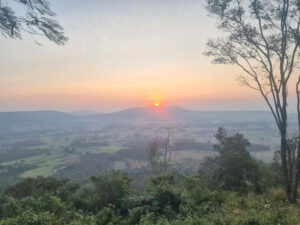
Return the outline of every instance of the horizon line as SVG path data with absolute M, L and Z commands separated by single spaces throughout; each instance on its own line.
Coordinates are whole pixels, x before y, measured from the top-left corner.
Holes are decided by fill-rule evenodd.
M 151 107 L 139 106 L 135 107 L 130 107 L 118 110 L 114 110 L 105 112 L 94 109 L 89 109 L 69 110 L 49 109 L 44 109 L 16 110 L 1 110 L 0 113 L 5 113 L 24 112 L 51 112 L 72 113 L 80 112 L 84 112 L 92 114 L 104 114 L 115 113 L 124 111 L 132 109 L 140 109 L 147 108 L 151 109 Z M 207 109 L 197 110 L 191 109 L 179 106 L 175 106 L 172 105 L 168 106 L 164 106 L 164 108 L 180 108 L 184 110 L 196 112 L 270 112 L 271 114 L 270 110 L 266 109 L 255 109 L 257 110 L 251 109 L 247 109 L 243 110 L 239 109 L 233 110 L 223 109 L 205 110 Z M 293 111 L 289 111 L 289 113 L 294 113 Z

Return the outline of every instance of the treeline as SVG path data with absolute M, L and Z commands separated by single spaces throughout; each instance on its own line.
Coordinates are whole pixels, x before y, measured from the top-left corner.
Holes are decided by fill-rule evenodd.
M 13 148 L 0 152 L 0 162 L 5 162 L 9 161 L 20 160 L 20 161 L 25 158 L 40 154 L 44 153 L 49 152 L 53 149 L 49 148 L 35 148 L 31 149 L 17 148 Z
M 91 177 L 89 183 L 82 184 L 73 182 L 67 179 L 51 177 L 28 178 L 4 190 L 0 198 L 0 225 L 14 225 L 18 224 L 27 225 L 59 225 L 63 224 L 82 225 L 150 225 L 154 224 L 165 225 L 211 225 L 216 224 L 249 225 L 300 224 L 300 210 L 299 205 L 289 203 L 284 190 L 281 169 L 276 154 L 272 163 L 268 164 L 255 160 L 247 150 L 250 144 L 241 133 L 228 137 L 225 130 L 220 128 L 216 136 L 218 143 L 212 147 L 220 154 L 213 158 L 207 158 L 204 163 L 200 166 L 198 174 L 190 175 L 184 175 L 170 167 L 161 170 L 156 168 L 155 171 L 163 171 L 147 177 L 143 183 L 138 185 L 130 174 L 124 171 L 111 170 Z M 159 168 L 167 164 L 158 162 L 154 164 Z

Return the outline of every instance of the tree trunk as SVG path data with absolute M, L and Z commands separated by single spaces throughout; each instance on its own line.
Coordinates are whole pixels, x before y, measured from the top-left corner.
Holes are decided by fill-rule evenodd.
M 300 165 L 300 140 L 298 136 L 297 150 L 297 154 L 294 165 L 293 170 L 293 174 L 291 184 L 291 202 L 296 204 L 297 202 L 297 191 L 299 175 Z
M 283 130 L 285 130 L 284 127 L 281 133 L 281 157 L 283 173 L 285 180 L 285 188 L 286 194 L 288 198 L 288 199 L 291 203 L 291 189 L 290 178 L 288 170 L 287 160 L 286 156 L 287 152 L 287 144 L 286 131 Z
M 287 139 L 287 113 L 286 109 L 287 105 L 287 97 L 286 86 L 284 82 L 283 81 L 282 90 L 282 107 L 278 106 L 281 114 L 281 124 L 279 128 L 280 129 L 281 141 L 281 158 L 282 164 L 283 174 L 285 178 L 285 184 L 286 194 L 288 198 L 288 199 L 291 203 L 291 175 L 292 171 L 288 168 L 290 168 L 290 163 L 291 163 L 287 158 L 287 154 L 289 153 Z
M 297 150 L 297 154 L 294 165 L 292 181 L 291 182 L 291 201 L 292 203 L 296 203 L 297 201 L 297 191 L 299 175 L 300 167 L 300 77 L 299 75 L 298 81 L 296 85 L 297 103 L 297 107 L 298 125 L 298 131 Z

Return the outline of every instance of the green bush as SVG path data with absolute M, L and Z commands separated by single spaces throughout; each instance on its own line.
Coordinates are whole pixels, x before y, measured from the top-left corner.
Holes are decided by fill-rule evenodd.
M 46 184 L 41 185 L 36 191 L 32 188 L 42 181 L 40 178 L 32 183 L 33 187 L 26 181 L 25 190 L 21 190 L 20 184 L 10 187 L 9 191 L 4 192 L 0 198 L 0 225 L 61 225 L 65 224 L 72 225 L 199 225 L 275 225 L 295 225 L 300 224 L 300 206 L 288 203 L 283 188 L 272 188 L 262 195 L 254 192 L 243 193 L 226 190 L 210 190 L 199 176 L 184 176 L 174 173 L 163 174 L 149 177 L 145 186 L 139 189 L 133 189 L 130 184 L 131 179 L 128 173 L 113 170 L 108 173 L 93 177 L 90 184 L 82 186 L 79 190 L 72 193 L 69 188 L 73 186 L 71 182 L 61 183 L 54 179 L 45 179 Z M 61 184 L 55 188 L 53 184 Z M 67 197 L 61 196 L 65 192 Z
M 285 191 L 281 188 L 271 188 L 271 189 L 268 194 L 268 198 L 272 201 L 275 202 L 282 201 L 286 201 L 287 199 Z

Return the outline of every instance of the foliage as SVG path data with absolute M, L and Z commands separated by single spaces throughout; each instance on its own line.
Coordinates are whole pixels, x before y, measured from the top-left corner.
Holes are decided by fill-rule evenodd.
M 91 176 L 92 185 L 84 188 L 78 192 L 78 196 L 75 203 L 76 207 L 90 212 L 96 212 L 109 205 L 112 204 L 120 208 L 121 208 L 123 203 L 123 199 L 129 194 L 131 178 L 128 173 L 122 171 L 112 170 L 109 173 L 101 174 L 97 176 Z
M 7 187 L 0 197 L 0 225 L 22 224 L 27 225 L 41 225 L 45 224 L 56 225 L 66 224 L 75 225 L 162 225 L 217 225 L 221 224 L 236 225 L 263 225 L 284 224 L 291 225 L 300 224 L 300 210 L 299 205 L 290 204 L 285 194 L 282 180 L 275 178 L 279 175 L 280 167 L 276 154 L 273 162 L 269 165 L 262 162 L 258 162 L 251 157 L 247 149 L 251 143 L 240 134 L 228 136 L 224 128 L 219 128 L 216 137 L 218 141 L 213 148 L 220 154 L 215 158 L 208 158 L 205 163 L 206 168 L 201 167 L 199 174 L 185 176 L 176 171 L 168 171 L 147 177 L 146 181 L 140 186 L 133 186 L 131 177 L 128 172 L 116 170 L 104 171 L 96 176 L 92 176 L 89 183 L 82 184 L 74 183 L 66 179 L 50 177 L 26 178 L 13 186 Z
M 216 137 L 218 143 L 213 146 L 215 150 L 220 154 L 214 158 L 207 158 L 200 168 L 199 172 L 201 177 L 206 181 L 210 188 L 214 189 L 219 188 L 240 192 L 246 192 L 250 190 L 258 192 L 261 192 L 261 188 L 259 183 L 260 179 L 259 175 L 260 173 L 258 163 L 252 158 L 247 149 L 250 145 L 249 141 L 245 139 L 243 135 L 238 133 L 230 137 L 228 137 L 224 128 L 219 128 Z
M 12 197 L 19 200 L 29 197 L 37 197 L 47 193 L 50 193 L 56 195 L 62 199 L 67 200 L 69 196 L 79 188 L 79 185 L 72 183 L 66 179 L 59 179 L 52 177 L 39 177 L 37 178 L 27 178 L 23 180 L 15 185 L 11 187 L 8 187 L 5 191 L 5 195 L 8 196 Z
M 31 169 L 35 168 L 34 166 L 26 165 L 8 166 L 1 166 L 0 164 L 0 192 L 1 192 L 7 187 L 11 185 L 16 183 L 16 182 L 21 180 L 21 178 L 19 176 L 26 171 Z
M 149 177 L 143 188 L 134 188 L 130 185 L 131 177 L 125 172 L 112 170 L 106 173 L 93 177 L 90 185 L 82 185 L 78 190 L 78 185 L 66 180 L 51 177 L 26 179 L 6 190 L 0 198 L 0 225 L 20 224 L 29 225 L 41 225 L 45 224 L 56 225 L 64 224 L 79 225 L 102 225 L 106 224 L 113 225 L 155 225 L 159 224 L 164 225 L 168 224 L 181 225 L 212 225 L 217 224 L 246 225 L 261 224 L 266 225 L 281 224 L 294 225 L 300 223 L 300 211 L 299 206 L 290 204 L 286 199 L 284 190 L 279 187 L 273 188 L 262 194 L 248 193 L 240 193 L 224 190 L 210 190 L 198 175 L 184 176 L 174 172 Z
M 57 44 L 62 45 L 66 42 L 68 38 L 64 36 L 63 28 L 52 18 L 56 15 L 51 9 L 48 1 L 44 0 L 16 0 L 12 1 L 11 0 L 9 5 L 7 1 L 0 1 L 0 31 L 5 37 L 16 38 L 22 39 L 22 32 L 26 32 L 32 35 L 42 35 L 46 37 Z M 24 9 L 19 11 L 15 5 L 16 4 Z M 22 11 L 26 11 L 24 16 L 16 13 L 24 12 Z M 14 2 L 15 4 L 11 3 Z
M 218 28 L 225 33 L 224 37 L 216 40 L 210 40 L 207 44 L 209 49 L 205 54 L 213 57 L 213 63 L 228 64 L 235 65 L 241 69 L 242 74 L 239 78 L 241 84 L 249 87 L 259 92 L 270 110 L 276 123 L 281 139 L 280 153 L 284 180 L 287 197 L 292 202 L 296 203 L 297 191 L 297 181 L 300 170 L 300 148 L 291 149 L 288 137 L 288 115 L 287 111 L 288 101 L 288 86 L 290 79 L 294 74 L 299 62 L 300 28 L 300 13 L 299 0 L 207 0 L 207 10 L 218 19 Z M 300 76 L 296 86 L 297 100 L 298 132 L 300 132 L 300 107 L 299 103 L 300 97 Z M 300 139 L 298 139 L 298 146 L 300 146 Z

